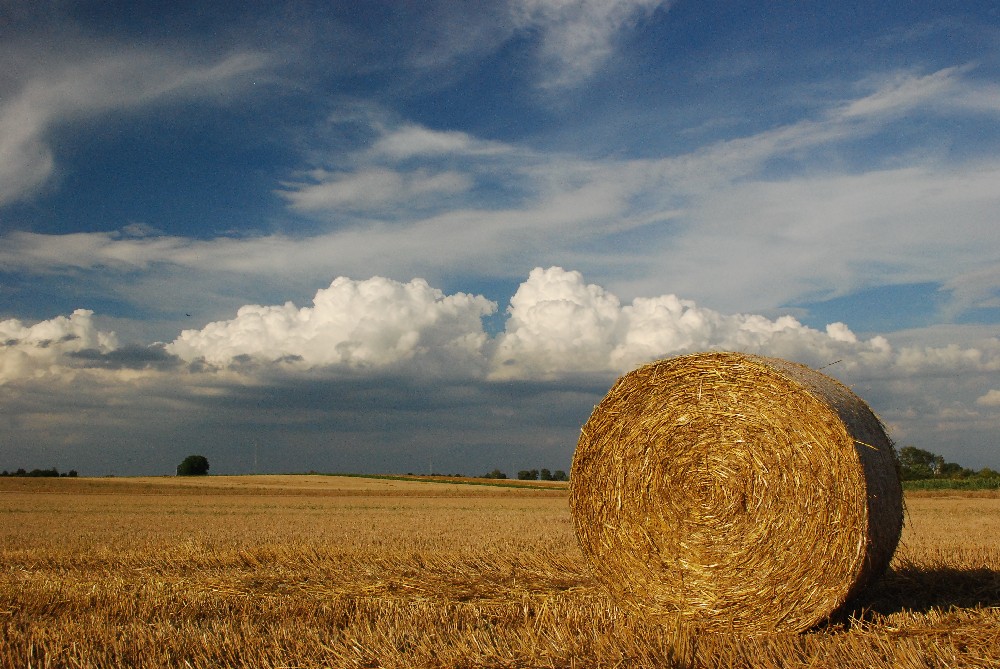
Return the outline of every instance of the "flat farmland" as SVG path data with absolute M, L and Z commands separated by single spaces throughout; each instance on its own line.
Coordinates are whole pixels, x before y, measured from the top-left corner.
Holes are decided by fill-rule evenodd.
M 1000 498 L 984 494 L 909 493 L 904 536 L 889 573 L 837 620 L 809 633 L 746 638 L 704 633 L 664 621 L 647 621 L 617 607 L 590 576 L 575 540 L 565 486 L 500 487 L 442 482 L 318 476 L 211 477 L 200 478 L 0 479 L 0 666 L 42 667 L 1000 667 Z

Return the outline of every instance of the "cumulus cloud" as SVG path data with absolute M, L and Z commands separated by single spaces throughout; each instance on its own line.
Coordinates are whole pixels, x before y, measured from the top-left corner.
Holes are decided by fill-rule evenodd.
M 538 373 L 549 377 L 556 372 L 577 369 L 584 371 L 607 368 L 609 351 L 615 337 L 621 310 L 618 298 L 606 292 L 599 286 L 584 284 L 581 274 L 554 267 L 547 269 L 536 268 L 512 297 L 505 331 L 500 339 L 495 358 L 499 367 L 493 374 L 502 377 L 525 377 Z
M 167 352 L 164 343 L 158 343 L 147 346 L 131 344 L 109 350 L 105 350 L 90 348 L 79 351 L 68 353 L 68 357 L 82 367 L 87 368 L 115 370 L 149 370 L 168 371 L 177 367 L 180 362 L 177 358 Z
M 981 342 L 976 346 L 964 346 L 957 344 L 950 344 L 943 346 L 909 346 L 900 348 L 892 360 L 892 366 L 887 371 L 899 376 L 930 374 L 946 376 L 968 372 L 987 372 L 994 373 L 1000 371 L 1000 339 L 992 338 Z
M 295 304 L 242 306 L 233 318 L 183 332 L 168 345 L 118 347 L 116 335 L 95 328 L 90 310 L 28 326 L 16 320 L 0 321 L 0 379 L 5 381 L 57 375 L 61 370 L 98 369 L 169 372 L 185 362 L 188 370 L 210 372 L 227 369 L 247 375 L 274 370 L 290 373 L 326 370 L 351 374 L 413 372 L 482 380 L 550 381 L 585 375 L 612 376 L 654 359 L 703 350 L 731 350 L 782 357 L 818 368 L 836 363 L 838 372 L 860 379 L 914 383 L 917 378 L 946 378 L 959 374 L 990 374 L 1000 371 L 1000 339 L 990 337 L 973 346 L 958 345 L 893 347 L 883 335 L 861 340 L 846 323 L 831 323 L 822 330 L 809 327 L 789 315 L 772 318 L 750 313 L 725 314 L 672 294 L 635 298 L 626 303 L 602 286 L 586 282 L 579 272 L 552 267 L 534 269 L 511 298 L 504 330 L 492 338 L 484 331 L 483 318 L 493 313 L 498 305 L 482 296 L 458 292 L 449 296 L 420 278 L 403 283 L 378 276 L 362 281 L 341 276 L 315 294 L 312 306 L 299 308 Z M 977 403 L 988 407 L 996 396 L 983 390 Z
M 86 351 L 93 351 L 104 354 L 115 350 L 118 345 L 117 336 L 112 332 L 99 331 L 93 323 L 93 311 L 78 309 L 68 317 L 60 316 L 28 326 L 16 319 L 0 321 L 0 385 L 13 381 L 57 375 L 66 369 L 68 356 Z
M 990 389 L 988 392 L 976 399 L 976 404 L 985 407 L 1000 407 L 1000 389 Z
M 246 305 L 233 318 L 183 332 L 169 344 L 119 346 L 116 335 L 96 328 L 91 311 L 83 310 L 30 325 L 14 320 L 0 321 L 0 383 L 13 390 L 2 403 L 15 416 L 37 416 L 37 430 L 53 419 L 69 434 L 80 417 L 73 413 L 103 406 L 128 407 L 135 420 L 149 410 L 172 425 L 181 425 L 192 410 L 203 418 L 207 402 L 236 417 L 274 393 L 292 393 L 295 388 L 313 388 L 316 398 L 274 400 L 278 406 L 305 413 L 272 418 L 280 423 L 317 420 L 318 406 L 326 416 L 329 398 L 391 386 L 396 390 L 379 395 L 388 404 L 371 407 L 390 412 L 399 407 L 400 397 L 414 392 L 442 396 L 427 424 L 455 424 L 457 412 L 471 397 L 504 396 L 510 380 L 526 391 L 545 388 L 575 407 L 564 419 L 568 435 L 613 377 L 653 359 L 702 350 L 734 350 L 782 357 L 828 371 L 856 389 L 888 422 L 897 441 L 919 438 L 961 448 L 960 442 L 995 434 L 997 417 L 1000 392 L 993 387 L 1000 368 L 1000 338 L 985 338 L 976 345 L 894 346 L 884 337 L 860 338 L 845 323 L 833 323 L 818 331 L 791 317 L 719 312 L 672 294 L 623 300 L 603 286 L 586 282 L 580 272 L 536 267 L 509 300 L 505 330 L 492 338 L 484 332 L 483 321 L 497 306 L 484 297 L 462 293 L 446 294 L 420 278 L 404 283 L 380 277 L 362 280 L 341 277 L 317 292 L 310 307 Z M 497 421 L 511 407 L 495 406 Z M 27 418 L 17 421 L 27 431 Z
M 652 297 L 637 297 L 627 304 L 601 286 L 586 283 L 580 273 L 553 267 L 533 270 L 511 300 L 506 328 L 498 337 L 492 375 L 496 378 L 557 378 L 563 375 L 582 372 L 620 373 L 642 363 L 662 357 L 704 350 L 730 350 L 782 357 L 818 368 L 832 364 L 856 378 L 913 379 L 923 376 L 948 376 L 960 373 L 982 374 L 1000 372 L 1000 338 L 986 338 L 973 347 L 951 343 L 941 346 L 893 346 L 884 335 L 861 340 L 845 323 L 829 323 L 822 331 L 807 326 L 788 314 L 773 319 L 757 314 L 725 314 L 671 294 Z
M 859 360 L 866 358 L 886 358 L 892 352 L 888 342 L 880 336 L 862 343 L 844 323 L 830 324 L 824 333 L 808 327 L 789 315 L 772 320 L 756 314 L 723 314 L 670 294 L 648 298 L 638 298 L 623 306 L 619 298 L 597 285 L 585 283 L 580 273 L 556 267 L 534 269 L 511 300 L 507 325 L 498 342 L 493 369 L 494 378 L 554 378 L 567 373 L 588 372 L 624 372 L 638 364 L 671 355 L 711 349 L 764 353 L 816 364 L 832 363 L 836 356 L 853 355 Z
M 601 286 L 586 283 L 579 272 L 552 267 L 534 269 L 511 298 L 504 331 L 491 340 L 484 332 L 482 318 L 494 312 L 497 305 L 483 297 L 460 293 L 446 295 L 420 278 L 405 284 L 379 277 L 358 281 L 341 276 L 316 293 L 312 307 L 247 305 L 238 310 L 235 319 L 211 323 L 199 330 L 185 330 L 165 351 L 189 362 L 199 361 L 217 368 L 236 368 L 248 372 L 273 363 L 289 369 L 375 370 L 419 359 L 425 370 L 437 365 L 468 378 L 547 380 L 583 374 L 611 375 L 661 357 L 708 349 L 734 350 L 780 356 L 817 366 L 843 360 L 845 368 L 894 370 L 899 374 L 959 366 L 980 369 L 1000 363 L 1000 351 L 946 347 L 908 347 L 895 351 L 883 336 L 861 341 L 845 323 L 831 323 L 823 332 L 806 326 L 789 315 L 771 319 L 755 314 L 724 314 L 671 294 L 636 298 L 627 304 Z
M 482 365 L 483 348 L 487 340 L 481 318 L 495 311 L 496 305 L 483 297 L 461 293 L 446 295 L 419 278 L 405 284 L 380 277 L 359 281 L 340 276 L 328 288 L 317 291 L 311 307 L 298 308 L 290 302 L 280 306 L 245 305 L 232 320 L 211 323 L 200 330 L 186 330 L 166 349 L 187 361 L 202 360 L 217 366 L 226 366 L 239 358 L 283 363 L 302 368 L 330 366 L 352 369 L 377 369 L 423 356 L 433 357 L 443 364 Z

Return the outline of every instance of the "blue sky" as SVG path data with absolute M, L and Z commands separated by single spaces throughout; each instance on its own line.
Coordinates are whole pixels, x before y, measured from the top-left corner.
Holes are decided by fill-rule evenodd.
M 783 3 L 511 0 L 507 2 L 335 3 L 125 3 L 0 3 L 0 468 L 58 467 L 93 474 L 167 473 L 189 452 L 206 454 L 218 474 L 252 471 L 282 471 L 447 471 L 470 473 L 538 467 L 568 469 L 579 428 L 618 375 L 648 360 L 711 348 L 763 353 L 826 368 L 870 402 L 899 444 L 923 447 L 970 467 L 1000 466 L 995 437 L 1000 427 L 1000 15 L 995 3 Z

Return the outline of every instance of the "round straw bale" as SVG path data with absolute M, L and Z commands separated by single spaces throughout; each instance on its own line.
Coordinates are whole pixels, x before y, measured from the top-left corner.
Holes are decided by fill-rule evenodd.
M 597 578 L 628 608 L 650 617 L 675 616 L 706 629 L 747 634 L 806 630 L 827 619 L 887 568 L 902 530 L 902 495 L 894 449 L 878 419 L 864 402 L 841 383 L 808 367 L 779 359 L 736 353 L 713 352 L 682 356 L 645 365 L 621 377 L 584 425 L 572 463 L 570 498 L 577 536 Z

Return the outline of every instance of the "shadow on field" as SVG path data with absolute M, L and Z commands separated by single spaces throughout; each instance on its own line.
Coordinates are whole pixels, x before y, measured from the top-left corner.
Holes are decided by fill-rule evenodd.
M 851 608 L 851 615 L 863 617 L 866 612 L 886 615 L 902 611 L 926 612 L 932 609 L 987 607 L 1000 607 L 1000 571 L 984 568 L 923 567 L 914 565 L 903 565 L 886 572 Z

